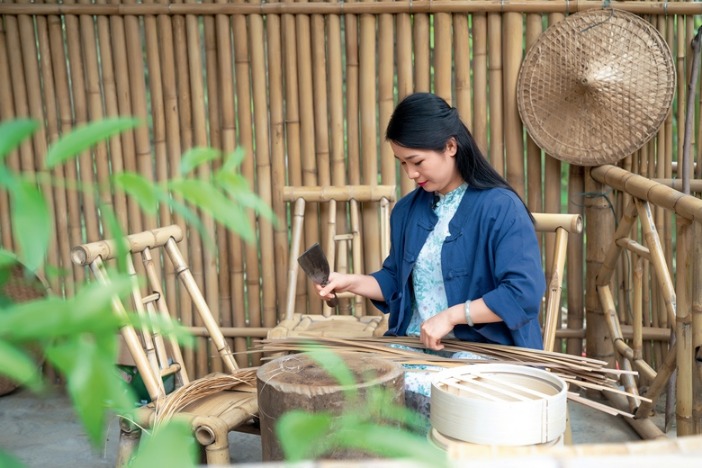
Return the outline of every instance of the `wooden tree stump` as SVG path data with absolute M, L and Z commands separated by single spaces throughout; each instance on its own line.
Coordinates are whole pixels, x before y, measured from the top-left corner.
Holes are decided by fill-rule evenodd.
M 285 458 L 275 431 L 277 421 L 286 412 L 297 409 L 312 412 L 329 412 L 336 415 L 346 411 L 355 411 L 354 404 L 364 406 L 370 391 L 381 389 L 387 392 L 390 400 L 399 405 L 404 405 L 404 373 L 401 365 L 387 360 L 372 356 L 346 353 L 339 354 L 355 378 L 356 384 L 351 388 L 339 384 L 323 367 L 307 354 L 296 354 L 280 357 L 260 367 L 257 374 L 258 401 L 259 405 L 263 461 L 277 461 Z M 324 454 L 324 458 L 337 459 L 365 458 L 370 456 L 357 450 L 335 449 L 328 453 Z M 346 393 L 350 390 L 354 391 L 355 399 L 351 403 L 346 397 Z

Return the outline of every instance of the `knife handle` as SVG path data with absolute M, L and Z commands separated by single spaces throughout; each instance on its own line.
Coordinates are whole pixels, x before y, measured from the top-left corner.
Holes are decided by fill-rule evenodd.
M 338 304 L 338 299 L 336 295 L 336 293 L 334 293 L 334 297 L 333 298 L 326 301 L 327 305 L 331 308 L 335 308 Z
M 336 308 L 338 304 L 338 300 L 337 296 L 335 292 L 333 292 L 333 298 L 326 300 L 327 305 L 331 308 Z M 323 281 L 325 282 L 321 283 L 322 286 L 326 286 L 328 283 L 327 281 Z

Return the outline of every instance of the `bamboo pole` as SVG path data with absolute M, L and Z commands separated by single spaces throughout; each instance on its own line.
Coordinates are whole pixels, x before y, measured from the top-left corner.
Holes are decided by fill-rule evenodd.
M 583 327 L 584 319 L 584 280 L 583 276 L 584 254 L 584 237 L 582 233 L 570 233 L 568 245 L 567 286 L 567 329 L 578 329 Z M 569 165 L 568 198 L 568 213 L 584 215 L 583 205 L 580 201 L 584 192 L 584 170 L 581 166 Z M 583 350 L 583 340 L 568 339 L 566 343 L 566 353 L 576 355 L 581 355 Z M 529 189 L 530 193 L 533 187 L 530 182 Z
M 375 61 L 375 53 L 377 36 L 376 31 L 376 18 L 371 15 L 362 15 L 360 23 L 360 88 L 361 146 L 363 157 L 362 182 L 373 186 L 378 185 L 378 125 L 376 117 L 377 113 L 377 92 L 376 83 L 377 69 Z M 363 252 L 363 265 L 355 265 L 358 271 L 375 271 L 380 267 L 379 252 L 379 236 L 366 236 Z M 374 202 L 368 202 L 361 205 L 361 220 L 363 232 L 379 232 L 378 213 L 378 204 Z M 370 308 L 370 300 L 366 303 Z
M 488 69 L 489 96 L 488 100 L 489 128 L 490 137 L 488 151 L 489 159 L 491 164 L 499 174 L 505 176 L 504 157 L 504 143 L 502 101 L 503 85 L 502 40 L 501 34 L 502 26 L 501 15 L 496 13 L 489 13 L 487 17 Z
M 361 183 L 360 157 L 359 94 L 359 59 L 358 16 L 351 14 L 345 14 L 344 19 L 346 66 L 346 94 L 345 98 L 346 104 L 347 138 L 347 183 L 351 185 L 357 185 Z M 351 5 L 355 4 L 356 0 L 351 0 L 346 4 Z
M 59 134 L 60 117 L 56 92 L 56 88 L 53 77 L 53 69 L 50 34 L 47 17 L 36 17 L 37 44 L 40 62 L 40 71 L 44 94 L 43 104 L 44 108 L 46 131 L 46 143 L 50 145 L 58 140 Z M 72 265 L 70 261 L 70 244 L 68 225 L 68 212 L 66 191 L 60 183 L 46 189 L 52 190 L 54 203 L 54 211 L 53 215 L 56 235 L 57 266 L 65 271 L 65 277 L 56 279 L 54 284 L 59 283 L 69 297 L 73 296 L 75 289 L 75 282 Z M 65 179 L 63 172 L 63 165 L 58 165 L 49 172 L 54 181 L 61 181 Z M 0 196 L 0 212 L 9 214 L 9 207 L 3 206 L 1 194 Z M 4 118 L 0 109 L 0 119 Z M 2 94 L 0 90 L 0 100 L 2 100 Z M 38 167 L 44 167 L 43 162 Z M 48 175 L 49 171 L 44 171 Z
M 133 116 L 131 96 L 131 88 L 129 80 L 127 52 L 124 17 L 117 15 L 111 15 L 109 19 L 110 39 L 109 38 L 113 60 L 115 88 L 115 100 L 117 107 L 117 115 L 124 115 Z M 123 132 L 120 136 L 121 151 L 119 161 L 113 169 L 121 170 L 129 172 L 137 172 L 135 141 L 135 132 Z M 124 226 L 125 232 L 140 232 L 143 227 L 138 201 L 132 197 L 125 197 L 128 215 L 127 220 L 128 224 Z M 118 3 L 118 0 L 108 0 L 111 6 Z M 73 228 L 80 232 L 80 225 Z M 143 126 L 147 122 L 142 122 Z
M 470 131 L 473 127 L 473 121 L 471 83 L 470 44 L 470 29 L 468 16 L 464 14 L 453 14 L 453 44 L 454 54 L 453 63 L 455 87 L 455 102 L 454 106 L 458 109 L 459 114 Z
M 448 103 L 452 104 L 452 54 L 453 48 L 451 30 L 451 15 L 448 13 L 437 13 L 433 15 L 433 42 L 434 46 L 433 55 L 434 61 L 433 65 L 434 71 L 434 93 L 445 99 Z
M 191 104 L 190 110 L 191 114 L 192 146 L 206 146 L 208 143 L 204 105 L 205 97 L 203 82 L 203 71 L 202 45 L 200 29 L 200 23 L 195 15 L 187 15 L 185 19 L 185 39 L 187 50 L 187 65 L 190 79 L 188 93 Z M 213 305 L 214 309 L 213 314 L 215 320 L 219 320 L 218 302 L 216 292 L 216 282 L 212 285 L 211 280 L 215 275 L 210 276 L 210 263 L 214 266 L 211 253 L 208 248 L 203 248 L 203 241 L 197 232 L 193 231 L 189 237 L 190 247 L 190 262 L 192 275 L 203 288 L 206 302 Z M 196 351 L 195 375 L 199 378 L 208 373 L 210 361 L 209 340 L 199 339 Z M 196 173 L 199 178 L 207 180 L 210 176 L 210 169 L 206 164 L 199 165 Z M 201 221 L 205 227 L 206 232 L 214 233 L 214 226 L 210 217 L 200 213 Z M 202 317 L 193 314 L 195 320 L 194 324 L 201 324 Z M 193 300 L 193 306 L 197 309 L 197 303 Z
M 298 86 L 296 92 L 298 96 L 300 109 L 300 144 L 302 179 L 302 185 L 316 185 L 318 181 L 318 170 L 316 160 L 316 151 L 314 127 L 314 96 L 313 83 L 310 28 L 308 15 L 299 15 L 295 17 L 296 23 Z M 319 241 L 321 232 L 318 217 L 319 206 L 307 203 L 306 207 L 303 243 L 305 247 Z M 308 313 L 317 314 L 321 313 L 322 301 L 308 301 Z M 305 281 L 303 291 L 307 291 L 308 298 L 314 296 L 314 286 L 310 281 Z
M 220 65 L 218 59 L 216 17 L 206 16 L 201 19 L 202 25 L 202 47 L 204 51 L 205 74 L 203 81 L 206 87 L 207 98 L 206 129 L 207 146 L 221 149 L 223 145 L 222 140 L 221 103 L 218 77 Z M 208 231 L 217 241 L 217 248 L 206 248 L 203 253 L 205 294 L 215 310 L 217 323 L 231 325 L 232 321 L 231 306 L 224 308 L 222 302 L 221 286 L 226 287 L 217 271 L 217 263 L 221 258 L 218 240 L 222 240 L 222 249 L 226 251 L 228 247 L 226 240 L 226 230 L 208 216 L 205 220 L 209 225 Z M 222 163 L 221 159 L 212 161 L 197 170 L 199 174 L 204 171 L 207 175 L 221 167 Z M 209 365 L 208 372 L 222 372 L 222 362 L 217 359 L 209 359 Z M 244 362 L 241 366 L 248 366 L 249 362 Z M 215 0 L 206 0 L 206 4 Z M 227 340 L 227 346 L 231 345 Z
M 394 23 L 392 15 L 381 15 L 378 21 L 378 104 L 380 153 L 379 151 L 381 180 L 383 184 L 396 185 L 396 161 L 389 145 L 385 142 L 384 133 L 395 105 L 394 92 Z M 449 71 L 449 84 L 451 77 Z
M 270 132 L 271 137 L 272 187 L 272 208 L 279 222 L 274 228 L 274 241 L 275 257 L 278 263 L 276 270 L 276 296 L 278 303 L 276 322 L 282 318 L 285 311 L 281 299 L 285 297 L 287 273 L 286 269 L 279 266 L 288 264 L 288 253 L 289 249 L 286 207 L 282 197 L 282 190 L 285 184 L 285 143 L 283 138 L 284 124 L 283 95 L 283 77 L 282 66 L 283 60 L 281 46 L 281 18 L 276 15 L 266 17 L 269 89 L 268 93 Z
M 504 14 L 503 27 L 503 61 L 504 71 L 503 106 L 505 134 L 506 169 L 506 178 L 521 197 L 526 200 L 524 149 L 522 124 L 519 114 L 516 95 L 517 83 L 522 57 L 522 45 L 524 33 L 523 18 L 522 14 L 510 12 Z
M 542 174 L 542 151 L 534 141 L 527 133 L 526 140 L 526 153 L 527 163 L 526 167 L 527 189 L 527 195 L 525 199 L 527 205 L 532 212 L 543 212 Z M 530 14 L 526 16 L 525 49 L 528 51 L 538 39 L 543 30 L 542 23 L 542 16 L 539 14 Z M 572 198 L 569 195 L 569 212 L 573 213 L 571 205 Z M 571 267 L 569 266 L 574 263 L 569 261 L 568 272 L 568 278 L 570 278 Z M 574 181 L 570 179 L 569 186 L 569 190 L 573 185 Z M 569 250 L 573 250 L 574 246 L 569 244 Z M 583 193 L 582 188 L 576 193 Z M 579 183 L 582 185 L 582 175 Z M 582 265 L 582 260 L 576 264 Z M 579 208 L 581 216 L 583 210 Z M 570 302 L 569 304 L 569 318 L 570 316 Z M 571 252 L 567 255 L 571 258 Z M 568 327 L 572 327 L 569 322 Z
M 507 3 L 495 2 L 491 0 L 437 0 L 430 2 L 414 2 L 410 0 L 398 0 L 394 2 L 380 2 L 365 6 L 353 2 L 313 4 L 282 3 L 207 5 L 177 4 L 168 7 L 144 4 L 99 6 L 94 4 L 84 6 L 60 4 L 54 5 L 41 5 L 38 9 L 23 5 L 3 5 L 2 11 L 7 14 L 76 14 L 99 15 L 182 15 L 197 14 L 201 15 L 232 14 L 292 14 L 371 14 L 409 12 L 424 14 L 431 13 L 473 13 L 477 12 L 500 13 L 505 12 L 573 14 L 579 12 L 602 8 L 602 2 L 597 0 L 579 0 L 575 2 L 564 0 L 514 0 Z M 702 15 L 702 6 L 691 2 L 641 1 L 617 3 L 617 9 L 641 15 L 647 14 L 660 16 L 687 15 Z
M 413 62 L 413 54 L 412 17 L 407 13 L 401 13 L 396 16 L 396 47 L 397 87 L 398 101 L 412 93 L 414 89 Z M 414 187 L 414 182 L 400 172 L 399 179 L 400 193 L 404 195 L 410 192 Z
M 15 117 L 15 113 L 12 95 L 12 84 L 8 66 L 0 67 L 0 120 L 5 121 Z M 10 213 L 10 201 L 7 192 L 3 190 L 0 193 L 0 213 L 4 214 L 0 216 L 0 240 L 2 247 L 10 251 L 14 251 L 14 244 L 11 227 L 10 218 L 7 214 Z M 4 21 L 0 21 L 0 62 L 6 64 L 10 63 L 9 62 Z M 7 155 L 7 164 L 11 166 L 11 161 L 15 158 L 13 154 Z
M 231 35 L 230 16 L 220 14 L 215 17 L 216 42 L 217 80 L 218 97 L 225 105 L 219 105 L 220 147 L 225 157 L 232 154 L 236 149 L 236 127 L 235 106 L 228 103 L 235 103 L 234 94 L 234 84 L 232 78 L 233 65 L 232 60 L 233 54 L 230 35 Z M 234 320 L 235 300 L 236 292 L 234 291 L 230 275 L 223 275 L 220 271 L 218 288 L 219 292 L 220 326 L 232 328 Z M 223 225 L 217 225 L 218 253 L 220 265 L 229 265 L 230 251 L 239 246 Z M 228 344 L 233 348 L 235 347 L 234 340 L 229 339 Z M 224 0 L 216 0 L 220 3 Z
M 414 77 L 415 91 L 420 92 L 431 92 L 430 67 L 430 45 L 429 41 L 430 25 L 430 16 L 424 13 L 413 13 L 413 32 L 414 54 Z
M 253 15 L 249 19 L 252 66 L 253 86 L 253 102 L 255 127 L 255 145 L 256 175 L 258 183 L 257 194 L 267 206 L 272 206 L 273 195 L 272 164 L 269 145 L 270 135 L 268 124 L 268 111 L 267 94 L 269 87 L 266 80 L 265 55 L 264 47 L 265 37 L 263 18 L 258 15 Z M 273 226 L 266 219 L 258 219 L 259 233 L 259 242 L 261 257 L 261 288 L 262 298 L 260 323 L 265 327 L 273 327 L 276 323 L 276 300 L 275 291 L 276 263 Z M 253 360 L 258 363 L 257 359 Z
M 676 332 L 677 366 L 677 378 L 675 411 L 676 415 L 676 431 L 679 436 L 683 436 L 695 434 L 695 424 L 692 417 L 695 400 L 699 400 L 700 396 L 693 397 L 693 358 L 694 354 L 690 295 L 689 290 L 689 271 L 691 264 L 690 256 L 692 240 L 690 236 L 692 229 L 691 222 L 677 217 L 676 293 L 677 301 L 675 321 Z
M 587 353 L 590 357 L 608 362 L 611 366 L 614 360 L 612 339 L 609 335 L 604 315 L 604 311 L 598 299 L 596 276 L 600 270 L 604 261 L 607 244 L 613 230 L 613 220 L 608 206 L 603 197 L 587 197 L 585 202 L 586 236 L 588 240 L 586 247 L 586 300 L 585 304 Z M 591 176 L 593 170 L 587 169 L 585 181 L 585 193 L 600 194 L 604 189 L 603 185 Z

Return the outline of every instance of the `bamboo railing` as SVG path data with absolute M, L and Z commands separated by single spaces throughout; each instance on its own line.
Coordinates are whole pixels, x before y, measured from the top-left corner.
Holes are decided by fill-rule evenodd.
M 645 361 L 658 375 L 668 361 L 670 329 L 676 327 L 668 314 L 627 315 L 628 291 L 638 290 L 633 309 L 665 310 L 667 296 L 657 288 L 663 274 L 645 259 L 629 267 L 621 258 L 611 265 L 605 254 L 620 219 L 632 198 L 648 198 L 590 177 L 599 171 L 568 165 L 542 152 L 525 133 L 518 116 L 515 87 L 522 57 L 546 26 L 576 12 L 603 7 L 602 1 L 529 0 L 502 2 L 483 0 L 313 1 L 307 2 L 244 0 L 235 1 L 103 0 L 0 0 L 0 120 L 29 116 L 43 124 L 34 136 L 6 159 L 10 169 L 37 174 L 52 211 L 55 234 L 46 262 L 63 275 L 49 275 L 52 289 L 71 295 L 87 273 L 70 265 L 70 247 L 107 237 L 109 230 L 100 214 L 112 209 L 127 233 L 178 223 L 189 235 L 180 248 L 242 367 L 253 341 L 284 316 L 292 205 L 284 200 L 284 186 L 395 185 L 399 196 L 413 189 L 411 181 L 401 175 L 384 138 L 384 128 L 397 101 L 412 91 L 434 91 L 455 105 L 492 164 L 508 178 L 533 211 L 582 214 L 588 230 L 586 247 L 581 234 L 570 234 L 562 327 L 556 335 L 566 352 L 614 361 L 623 340 L 632 347 L 632 365 Z M 257 241 L 248 244 L 204 215 L 201 220 L 216 239 L 217 250 L 210 250 L 178 214 L 164 208 L 153 216 L 141 213 L 136 201 L 110 189 L 109 176 L 122 170 L 138 172 L 155 183 L 178 174 L 181 154 L 203 144 L 230 152 L 240 146 L 247 153 L 241 169 L 256 193 L 272 207 L 279 221 L 276 225 L 249 213 Z M 662 33 L 675 57 L 678 76 L 677 105 L 653 140 L 619 164 L 624 169 L 649 179 L 672 180 L 682 147 L 685 119 L 685 81 L 692 59 L 689 46 L 702 4 L 695 2 L 621 1 L 615 7 L 641 15 Z M 47 147 L 82 123 L 116 115 L 140 116 L 145 125 L 95 146 L 76 161 L 47 171 L 43 163 Z M 202 337 L 198 348 L 185 351 L 184 359 L 197 377 L 217 368 L 207 351 L 207 342 L 188 296 L 168 274 L 165 281 L 169 309 Z M 685 202 L 673 210 L 651 198 L 651 215 L 668 271 L 676 278 L 674 249 L 684 245 L 675 236 L 695 228 L 672 224 L 679 218 L 697 221 L 695 208 Z M 364 262 L 369 271 L 379 266 L 377 241 L 379 204 L 370 202 L 360 207 Z M 606 264 L 612 269 L 610 287 L 622 336 L 611 334 L 609 310 L 600 304 L 594 272 Z M 326 209 L 310 202 L 305 208 L 304 246 L 324 238 Z M 0 190 L 0 241 L 4 248 L 13 249 L 8 195 Z M 694 349 L 702 343 L 701 307 L 698 296 L 687 296 Z M 58 181 L 77 182 L 100 190 L 77 193 Z M 206 178 L 221 162 L 200 168 L 197 177 Z M 652 373 L 643 372 L 641 383 L 659 385 Z M 693 421 L 700 421 L 702 403 L 695 402 Z M 542 239 L 550 253 L 553 233 Z M 339 211 L 337 224 L 343 225 L 346 214 Z M 634 233 L 631 240 L 639 242 L 644 233 Z M 694 161 L 700 150 L 693 141 Z M 647 196 L 661 192 L 658 184 Z

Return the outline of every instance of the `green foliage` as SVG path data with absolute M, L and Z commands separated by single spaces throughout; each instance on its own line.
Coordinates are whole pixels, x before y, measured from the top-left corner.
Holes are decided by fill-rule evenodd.
M 85 284 L 73 298 L 50 297 L 16 304 L 0 296 L 0 372 L 34 391 L 40 391 L 45 385 L 33 354 L 38 353 L 65 377 L 67 390 L 77 413 L 91 441 L 97 445 L 102 441 L 109 410 L 128 417 L 135 408 L 136 399 L 131 389 L 119 375 L 115 365 L 118 349 L 117 332 L 127 319 L 139 328 L 141 320 L 133 313 L 122 319 L 113 312 L 112 301 L 115 296 L 124 297 L 129 293 L 134 280 L 126 274 L 126 265 L 122 264 L 110 274 L 111 284 Z M 264 218 L 275 221 L 272 211 L 252 192 L 241 175 L 224 173 L 237 171 L 243 158 L 243 151 L 229 155 L 210 179 L 190 180 L 183 178 L 202 165 L 222 156 L 214 149 L 197 149 L 184 154 L 181 168 L 182 176 L 173 180 L 154 183 L 135 173 L 126 172 L 113 174 L 111 187 L 135 198 L 144 212 L 154 214 L 162 203 L 180 215 L 214 245 L 199 218 L 197 209 L 207 213 L 246 240 L 252 240 L 254 235 L 243 209 L 251 208 Z M 13 172 L 5 163 L 8 154 L 17 149 L 39 126 L 29 119 L 0 123 L 0 189 L 9 194 L 14 243 L 18 248 L 15 253 L 0 248 L 0 284 L 7 280 L 10 269 L 19 263 L 34 272 L 42 267 L 52 235 L 49 210 L 38 184 L 38 174 Z M 188 423 L 168 423 L 145 437 L 133 466 L 196 466 L 196 447 Z M 138 125 L 137 119 L 117 118 L 88 124 L 66 135 L 48 150 L 45 167 L 51 168 L 71 161 L 95 144 Z M 149 324 L 164 333 L 174 334 L 184 345 L 192 345 L 194 339 L 173 321 L 159 318 Z M 117 238 L 122 238 L 123 232 L 110 206 L 100 205 L 104 227 Z M 0 451 L 0 466 L 22 466 L 19 461 Z M 68 186 L 76 181 L 41 180 L 52 184 Z M 98 187 L 78 185 L 76 189 L 97 191 Z M 118 253 L 126 253 L 127 246 L 118 242 Z
M 334 450 L 349 449 L 380 457 L 393 458 L 404 458 L 433 467 L 448 466 L 447 454 L 431 444 L 426 437 L 419 435 L 422 424 L 421 417 L 412 411 L 395 403 L 389 393 L 380 389 L 368 389 L 362 398 L 354 385 L 356 381 L 341 357 L 330 351 L 318 350 L 307 354 L 320 364 L 325 371 L 336 379 L 344 390 L 346 399 L 344 411 L 340 415 L 327 412 L 310 413 L 299 410 L 288 411 L 277 421 L 276 432 L 287 461 L 297 461 L 322 457 Z

